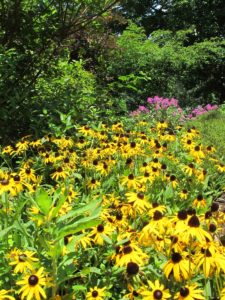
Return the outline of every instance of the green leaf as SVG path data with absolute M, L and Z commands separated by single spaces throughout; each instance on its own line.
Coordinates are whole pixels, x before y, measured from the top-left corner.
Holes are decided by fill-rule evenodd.
M 57 232 L 55 232 L 56 236 L 58 237 L 57 240 L 62 238 L 68 235 L 71 235 L 83 230 L 99 225 L 101 222 L 101 220 L 100 219 L 96 219 L 98 215 L 99 214 L 92 216 L 84 218 L 78 221 L 71 225 L 65 226 L 60 230 Z
M 73 219 L 73 218 L 86 212 L 91 212 L 95 211 L 98 206 L 100 205 L 101 201 L 97 200 L 95 200 L 88 204 L 86 204 L 82 207 L 78 209 L 71 211 L 65 215 L 64 215 L 59 218 L 58 217 L 57 223 L 62 222 L 68 219 Z
M 83 285 L 75 285 L 72 287 L 73 291 L 85 291 L 86 289 L 87 288 Z
M 95 273 L 100 275 L 101 274 L 101 270 L 99 268 L 93 267 L 86 267 L 88 268 L 84 268 L 83 271 L 82 269 L 80 273 L 83 275 L 87 275 L 91 273 Z
M 37 192 L 36 196 L 36 200 L 35 198 L 37 204 L 40 209 L 40 211 L 46 215 L 48 214 L 52 204 L 52 200 L 51 197 L 49 197 L 48 193 L 42 188 Z
M 9 227 L 8 227 L 2 230 L 0 230 L 0 238 L 2 238 L 15 226 L 11 226 Z

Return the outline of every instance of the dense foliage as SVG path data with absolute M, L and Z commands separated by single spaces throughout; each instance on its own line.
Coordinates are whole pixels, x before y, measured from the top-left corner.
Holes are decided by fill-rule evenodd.
M 71 119 L 84 123 L 90 119 L 106 118 L 124 114 L 146 101 L 146 97 L 156 95 L 179 98 L 182 106 L 211 103 L 222 103 L 225 97 L 224 78 L 225 74 L 224 63 L 224 26 L 223 17 L 224 5 L 223 1 L 177 1 L 121 1 L 105 0 L 97 1 L 55 0 L 15 1 L 3 0 L 0 5 L 1 14 L 0 25 L 0 97 L 1 109 L 0 113 L 1 141 L 6 143 L 26 134 L 42 135 L 50 128 L 56 132 L 60 130 L 69 130 Z

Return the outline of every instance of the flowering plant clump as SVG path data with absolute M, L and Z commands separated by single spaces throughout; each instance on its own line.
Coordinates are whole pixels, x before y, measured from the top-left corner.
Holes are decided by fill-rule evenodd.
M 77 126 L 73 135 L 55 137 L 51 133 L 37 140 L 27 136 L 12 145 L 3 146 L 0 150 L 0 175 L 1 235 L 0 252 L 2 256 L 0 270 L 0 299 L 20 299 L 29 300 L 52 299 L 126 300 L 139 299 L 225 299 L 225 288 L 223 283 L 225 278 L 224 211 L 216 200 L 225 191 L 225 166 L 217 155 L 214 145 L 204 145 L 197 127 L 187 128 L 173 119 L 159 119 L 153 118 L 148 122 L 143 118 L 130 118 L 110 124 L 87 124 L 83 126 Z
M 195 118 L 200 115 L 204 114 L 210 111 L 218 109 L 218 106 L 216 105 L 207 104 L 207 105 L 203 107 L 203 106 L 200 105 L 198 106 L 194 109 L 193 109 L 191 113 L 187 115 L 187 118 L 191 119 Z
M 210 111 L 218 109 L 218 106 L 209 104 L 205 105 L 206 106 L 199 105 L 195 108 L 188 112 L 186 112 L 179 106 L 179 102 L 177 99 L 173 98 L 165 98 L 157 96 L 153 96 L 155 97 L 151 97 L 147 98 L 147 106 L 141 105 L 143 106 L 139 106 L 137 110 L 133 111 L 130 115 L 133 116 L 137 116 L 140 114 L 153 114 L 161 117 L 162 113 L 164 117 L 166 114 L 168 118 L 170 114 L 172 117 L 178 116 L 180 121 L 187 119 L 191 119 L 195 118 L 200 115 L 204 114 Z M 167 114 L 164 113 L 166 112 Z

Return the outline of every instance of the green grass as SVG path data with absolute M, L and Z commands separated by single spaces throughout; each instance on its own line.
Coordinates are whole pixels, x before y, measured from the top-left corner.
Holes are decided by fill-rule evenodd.
M 203 142 L 207 145 L 212 145 L 216 148 L 221 159 L 225 161 L 225 112 L 217 110 L 218 111 L 212 111 L 199 117 L 195 120 L 188 122 L 189 125 L 194 126 L 199 129 L 201 133 L 203 138 Z

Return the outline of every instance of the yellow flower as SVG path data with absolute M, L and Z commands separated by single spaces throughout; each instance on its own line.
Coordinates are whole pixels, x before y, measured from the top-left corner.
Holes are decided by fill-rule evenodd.
M 202 146 L 200 145 L 198 145 L 196 146 L 191 149 L 190 148 L 190 153 L 195 159 L 197 163 L 200 163 L 201 162 L 204 157 L 205 159 L 205 155 L 202 149 Z
M 188 279 L 191 275 L 190 261 L 177 252 L 173 252 L 171 256 L 171 258 L 165 265 L 163 269 L 166 277 L 168 279 L 171 274 L 173 274 L 176 281 L 181 281 L 184 279 Z
M 10 292 L 4 289 L 2 290 L 0 290 L 0 300 L 4 300 L 8 299 L 11 300 L 15 300 L 15 298 L 11 296 L 7 295 L 7 293 Z
M 32 270 L 34 268 L 34 264 L 39 260 L 37 258 L 33 257 L 35 254 L 35 252 L 31 251 L 24 251 L 17 249 L 13 249 L 8 256 L 11 260 L 12 261 L 8 264 L 15 267 L 14 272 L 17 273 L 23 273 L 28 270 Z
M 29 142 L 24 140 L 21 141 L 17 143 L 16 144 L 16 153 L 19 154 L 23 153 L 24 152 L 29 148 Z
M 132 243 L 121 246 L 117 249 L 116 260 L 116 265 L 120 267 L 123 266 L 128 266 L 126 265 L 130 262 L 133 262 L 139 265 L 143 265 L 146 261 L 149 258 L 147 254 L 142 251 L 136 244 Z
M 135 212 L 140 213 L 142 213 L 151 207 L 149 202 L 148 201 L 145 197 L 145 195 L 141 192 L 136 193 L 134 192 L 130 192 L 125 194 L 128 200 L 128 203 L 131 203 L 133 208 Z
M 184 165 L 182 168 L 182 169 L 187 175 L 191 177 L 195 172 L 195 167 L 193 163 L 189 163 L 188 165 Z
M 206 203 L 207 204 L 205 199 L 204 198 L 200 193 L 193 202 L 193 205 L 198 208 L 202 207 L 206 207 Z
M 31 167 L 30 169 L 30 166 L 25 166 L 20 170 L 19 174 L 21 177 L 23 181 L 31 181 L 35 183 L 36 181 L 37 183 L 37 179 L 35 173 L 35 169 L 34 171 Z
M 136 296 L 137 298 L 140 294 L 139 295 L 139 291 L 135 290 L 129 283 L 128 286 L 129 293 L 124 296 L 123 298 L 124 300 L 127 299 L 133 300 L 137 299 Z
M 46 294 L 43 288 L 43 286 L 45 286 L 47 285 L 47 281 L 45 276 L 43 272 L 45 268 L 41 267 L 37 272 L 27 275 L 21 280 L 15 283 L 18 285 L 22 285 L 22 288 L 18 292 L 23 294 L 21 296 L 22 300 L 25 298 L 28 300 L 32 300 L 34 299 L 36 300 L 40 300 L 42 296 L 45 300 L 46 298 Z
M 105 297 L 105 289 L 107 288 L 98 288 L 96 285 L 94 288 L 90 288 L 90 290 L 86 295 L 86 299 L 89 300 L 103 300 Z
M 186 200 L 188 197 L 188 191 L 185 189 L 184 189 L 180 191 L 179 194 L 180 198 Z
M 140 294 L 144 297 L 141 299 L 146 300 L 155 300 L 159 299 L 164 300 L 171 298 L 171 296 L 168 289 L 165 289 L 164 285 L 162 284 L 160 284 L 159 280 L 156 280 L 154 283 L 150 281 L 146 281 L 148 282 L 148 287 L 144 288 L 142 288 Z M 149 286 L 150 288 L 152 290 L 149 290 Z
M 99 224 L 97 227 L 93 228 L 93 229 L 90 233 L 90 237 L 91 237 L 95 244 L 103 245 L 105 241 L 104 238 L 105 235 L 106 237 L 106 238 L 111 236 L 112 232 L 113 232 L 113 228 L 111 226 L 107 225 Z
M 64 170 L 63 169 L 62 167 L 58 167 L 54 173 L 52 174 L 51 175 L 52 179 L 56 180 L 63 179 L 67 178 L 68 174 L 68 172 Z
M 207 238 L 210 242 L 212 239 L 212 237 L 209 232 L 200 227 L 200 223 L 199 219 L 196 215 L 192 215 L 188 221 L 187 225 L 180 226 L 176 226 L 175 234 L 182 234 L 184 238 L 187 242 L 191 240 L 189 239 L 195 239 L 195 238 L 200 242 L 205 242 L 205 241 Z
M 12 146 L 8 145 L 9 146 L 4 147 L 2 151 L 2 154 L 7 154 L 12 155 L 14 152 L 14 150 Z
M 129 176 L 125 176 L 121 177 L 121 184 L 122 186 L 126 185 L 128 189 L 137 189 L 141 187 L 140 178 L 136 177 L 132 174 L 127 175 Z
M 198 285 L 196 283 L 192 283 L 194 284 L 184 286 L 180 288 L 180 291 L 175 294 L 174 300 L 196 300 L 196 299 L 200 300 L 204 300 L 206 298 L 203 295 L 203 290 L 199 289 L 198 290 Z
M 89 180 L 87 184 L 87 186 L 90 190 L 94 190 L 99 187 L 101 186 L 101 185 L 100 181 L 97 180 L 93 178 Z

